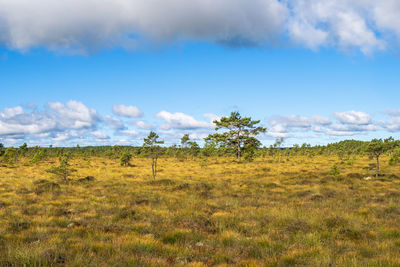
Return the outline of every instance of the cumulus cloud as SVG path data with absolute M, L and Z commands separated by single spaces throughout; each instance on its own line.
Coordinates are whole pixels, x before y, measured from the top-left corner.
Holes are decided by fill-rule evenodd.
M 109 127 L 115 130 L 125 129 L 124 123 L 120 119 L 112 117 L 112 116 L 107 115 L 103 117 L 103 119 Z
M 0 0 L 0 44 L 12 49 L 27 50 L 36 47 L 45 47 L 51 50 L 85 53 L 94 49 L 119 46 L 128 49 L 134 49 L 149 41 L 155 43 L 170 43 L 182 40 L 211 42 L 231 46 L 260 46 L 280 40 L 289 40 L 314 50 L 323 47 L 335 47 L 345 50 L 356 48 L 366 54 L 385 49 L 393 43 L 392 39 L 400 39 L 400 5 L 398 0 L 377 1 L 373 0 L 220 0 L 193 0 L 189 3 L 185 0 L 89 0 L 85 1 L 75 0 L 58 1 L 50 0 Z
M 140 117 L 144 114 L 143 113 L 138 107 L 134 106 L 127 106 L 120 104 L 122 105 L 115 105 L 113 106 L 113 110 L 114 114 L 124 117 L 128 117 L 135 118 Z
M 77 129 L 88 128 L 92 127 L 99 118 L 95 109 L 89 108 L 80 102 L 71 100 L 66 103 L 66 105 L 59 102 L 49 103 L 48 104 L 50 108 L 60 120 L 57 123 L 63 128 L 68 128 Z
M 48 108 L 43 111 L 37 112 L 25 112 L 22 107 L 6 108 L 0 112 L 0 136 L 9 135 L 37 135 L 52 132 L 61 132 L 67 130 L 77 130 L 94 128 L 98 120 L 98 116 L 96 110 L 89 108 L 80 102 L 74 101 L 68 101 L 65 105 L 58 102 L 52 103 L 48 103 Z
M 388 116 L 389 114 L 389 119 L 386 121 L 380 122 L 380 125 L 384 128 L 390 132 L 399 132 L 400 130 L 400 110 L 395 110 L 391 109 L 387 111 Z
M 15 106 L 17 107 L 9 108 L 5 108 L 4 110 L 0 111 L 0 118 L 3 119 L 8 119 L 20 114 L 23 114 L 23 108 L 20 106 Z
M 375 16 L 371 15 L 374 9 L 383 6 L 378 3 L 383 1 L 378 1 L 366 0 L 362 1 L 344 0 L 293 0 L 289 2 L 292 7 L 293 15 L 289 18 L 288 27 L 289 34 L 292 39 L 313 49 L 317 49 L 321 46 L 332 46 L 346 49 L 359 48 L 363 53 L 368 54 L 376 50 L 383 50 L 386 46 L 385 40 L 379 39 L 376 33 L 376 29 L 372 27 L 374 21 L 380 19 L 380 16 Z
M 137 127 L 140 129 L 147 130 L 153 129 L 154 127 L 154 126 L 144 121 L 135 121 L 134 123 L 136 126 Z
M 288 129 L 284 126 L 282 124 L 274 123 L 274 125 L 273 125 L 268 129 L 267 134 L 268 136 L 275 137 L 283 137 L 285 138 L 290 137 L 290 134 L 288 133 Z
M 188 133 L 193 140 L 201 140 L 214 131 L 215 126 L 212 121 L 219 120 L 219 116 L 207 113 L 203 115 L 203 120 L 181 112 L 172 113 L 165 111 L 157 112 L 156 117 L 162 121 L 160 125 L 152 125 L 144 120 L 134 121 L 128 121 L 129 128 L 125 126 L 122 120 L 108 115 L 102 116 L 95 110 L 78 101 L 68 101 L 67 103 L 53 102 L 49 103 L 43 108 L 28 109 L 21 106 L 4 108 L 0 113 L 0 141 L 7 145 L 11 145 L 24 142 L 41 145 L 45 144 L 66 145 L 86 144 L 90 145 L 124 143 L 118 138 L 124 136 L 123 140 L 129 140 L 129 144 L 141 145 L 141 139 L 148 134 L 148 130 L 154 130 L 160 133 L 167 144 L 177 143 L 183 134 Z M 373 120 L 369 114 L 358 111 L 335 112 L 329 117 L 320 116 L 286 115 L 276 116 L 266 125 L 268 129 L 266 135 L 261 136 L 261 139 L 282 137 L 306 140 L 308 138 L 331 138 L 364 135 L 377 131 L 400 132 L 400 112 L 396 110 L 390 110 L 386 111 L 387 120 L 380 121 Z
M 193 117 L 179 112 L 175 113 L 171 113 L 166 111 L 161 111 L 155 116 L 158 118 L 163 119 L 166 123 L 160 125 L 160 128 L 164 130 L 175 129 L 181 129 L 188 130 L 193 129 L 212 128 L 216 126 L 212 123 L 210 122 L 200 121 L 197 120 Z M 205 115 L 209 118 L 210 118 L 209 114 Z
M 333 114 L 334 117 L 338 119 L 341 123 L 348 124 L 361 125 L 370 124 L 371 122 L 371 116 L 363 112 L 351 111 L 347 111 L 345 112 L 337 112 Z
M 300 128 L 304 127 L 306 128 L 311 126 L 311 120 L 304 116 L 293 115 L 289 116 L 279 116 L 269 122 L 273 126 L 280 124 L 281 124 L 287 127 L 300 127 Z
M 331 124 L 331 120 L 325 117 L 316 115 L 312 117 L 312 122 L 318 125 L 327 125 Z
M 95 132 L 91 132 L 91 135 L 97 139 L 107 139 L 111 138 L 105 133 L 100 131 L 93 131 Z
M 370 115 L 362 112 L 352 111 L 348 111 L 344 112 L 337 112 L 332 115 L 338 122 L 334 122 L 329 118 L 317 115 L 315 116 L 309 117 L 297 115 L 285 116 L 278 116 L 269 121 L 270 127 L 267 135 L 274 137 L 296 137 L 299 133 L 303 134 L 307 132 L 314 134 L 324 134 L 327 136 L 348 136 L 366 134 L 373 131 L 377 131 L 379 127 L 378 123 L 373 123 Z

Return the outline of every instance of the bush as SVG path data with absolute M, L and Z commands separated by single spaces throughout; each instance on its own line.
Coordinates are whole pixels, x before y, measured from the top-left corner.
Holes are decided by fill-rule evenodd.
M 131 165 L 129 163 L 132 157 L 132 156 L 128 151 L 124 151 L 121 156 L 120 159 L 120 165 L 123 166 L 127 166 Z
M 69 154 L 65 154 L 60 156 L 59 161 L 60 162 L 58 167 L 53 167 L 51 168 L 46 170 L 46 171 L 55 175 L 59 178 L 63 179 L 64 182 L 68 182 L 68 179 L 71 174 L 77 170 L 71 168 L 69 162 L 69 158 L 70 158 Z
M 256 149 L 248 148 L 250 149 L 246 149 L 243 156 L 246 161 L 248 162 L 252 162 L 254 159 L 256 155 L 255 150 Z
M 44 159 L 46 155 L 46 153 L 44 149 L 39 149 L 34 155 L 31 161 L 32 163 L 36 164 L 40 161 Z
M 12 165 L 16 162 L 17 158 L 17 150 L 15 148 L 11 147 L 10 147 L 6 149 L 3 156 L 3 161 L 8 164 L 11 165 Z

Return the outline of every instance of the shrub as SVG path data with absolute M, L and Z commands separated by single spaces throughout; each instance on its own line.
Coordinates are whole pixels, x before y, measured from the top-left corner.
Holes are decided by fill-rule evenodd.
M 69 163 L 70 155 L 68 154 L 64 154 L 60 156 L 59 161 L 60 162 L 58 167 L 53 167 L 49 169 L 48 169 L 45 171 L 55 175 L 59 178 L 63 179 L 64 182 L 68 182 L 68 179 L 71 174 L 77 170 L 71 168 Z
M 121 156 L 120 159 L 120 165 L 123 166 L 127 166 L 131 165 L 129 163 L 132 157 L 132 156 L 128 151 L 124 151 Z

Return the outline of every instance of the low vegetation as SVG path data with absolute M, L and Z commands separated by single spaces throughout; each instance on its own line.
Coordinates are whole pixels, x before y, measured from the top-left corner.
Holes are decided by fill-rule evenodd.
M 31 158 L 37 153 L 30 148 L 17 159 L 13 153 L 13 162 L 10 166 L 7 161 L 0 166 L 0 266 L 199 266 L 222 265 L 251 266 L 400 266 L 400 167 L 396 164 L 389 164 L 390 154 L 380 155 L 380 176 L 375 177 L 376 166 L 369 155 L 339 155 L 300 154 L 301 146 L 294 156 L 282 149 L 279 162 L 278 153 L 262 154 L 259 150 L 253 161 L 237 163 L 235 157 L 218 156 L 181 158 L 176 148 L 176 156 L 168 156 L 166 147 L 159 159 L 157 179 L 153 180 L 153 174 L 150 167 L 153 159 L 136 153 L 140 148 L 132 148 L 132 164 L 121 167 L 119 155 L 127 150 L 114 147 L 107 150 L 108 156 L 92 156 L 83 148 L 75 148 L 72 157 L 67 160 L 67 168 L 77 170 L 68 174 L 68 183 L 61 177 L 45 171 L 62 165 L 57 156 L 67 149 L 52 148 L 45 151 L 46 157 L 33 164 Z M 311 152 L 315 148 L 303 148 Z

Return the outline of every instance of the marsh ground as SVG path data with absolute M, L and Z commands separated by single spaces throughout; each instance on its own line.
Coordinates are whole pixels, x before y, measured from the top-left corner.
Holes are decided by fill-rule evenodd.
M 181 161 L 172 158 L 160 159 L 160 171 L 157 180 L 151 180 L 151 164 L 149 160 L 134 158 L 131 167 L 120 167 L 119 161 L 102 158 L 91 158 L 88 162 L 78 158 L 71 162 L 77 171 L 70 184 L 64 184 L 44 171 L 58 161 L 35 164 L 22 160 L 13 167 L 0 167 L 0 266 L 148 266 L 189 265 L 193 266 L 224 265 L 261 266 L 400 266 L 400 171 L 398 167 L 388 166 L 386 158 L 382 158 L 382 171 L 385 175 L 376 179 L 369 158 L 360 158 L 342 162 L 336 157 L 293 157 L 278 164 L 271 158 L 259 158 L 255 162 L 238 164 L 227 158 L 216 158 Z M 335 163 L 338 167 L 339 175 L 328 174 Z M 92 175 L 95 179 L 77 180 Z M 374 177 L 369 180 L 363 179 L 369 176 Z

